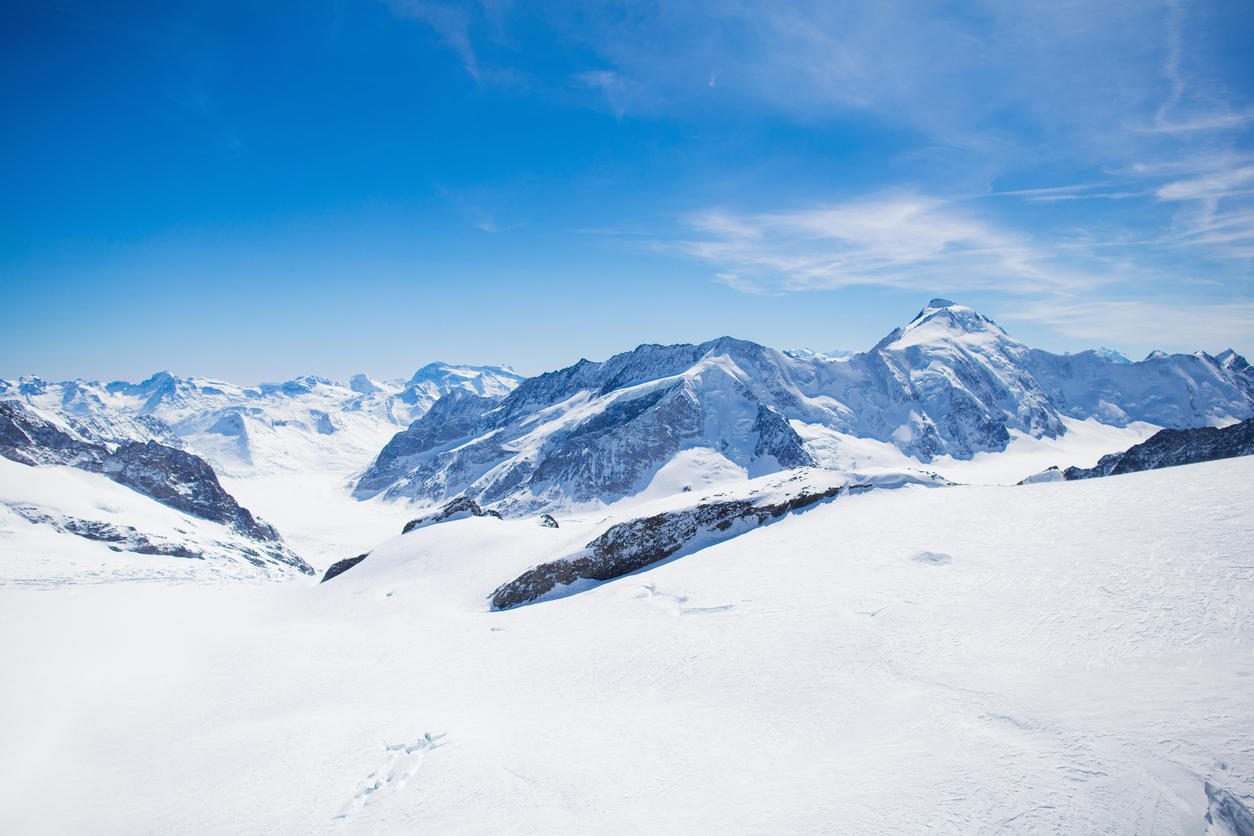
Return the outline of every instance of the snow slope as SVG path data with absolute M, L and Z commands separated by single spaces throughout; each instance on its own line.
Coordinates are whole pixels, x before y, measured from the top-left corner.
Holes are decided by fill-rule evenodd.
M 183 513 L 101 475 L 62 465 L 31 466 L 0 458 L 0 585 L 14 584 L 40 587 L 125 581 L 283 580 L 309 568 L 280 542 L 259 541 L 228 525 Z
M 562 599 L 492 613 L 486 595 L 539 557 L 580 548 L 595 517 L 546 529 L 535 518 L 460 520 L 420 529 L 381 545 L 365 563 L 323 585 L 102 585 L 39 590 L 1 586 L 0 711 L 19 722 L 0 723 L 0 832 L 511 833 L 665 832 L 1225 833 L 1224 811 L 1254 800 L 1254 580 L 1247 512 L 1254 499 L 1254 457 L 1101 479 L 1014 487 L 902 488 L 840 498 L 736 538 Z

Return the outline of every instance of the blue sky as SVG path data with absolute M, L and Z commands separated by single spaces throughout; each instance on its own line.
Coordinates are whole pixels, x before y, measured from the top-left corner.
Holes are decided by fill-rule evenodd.
M 144 3 L 10 0 L 0 40 L 2 220 L 0 224 L 0 376 L 139 378 L 159 368 L 250 382 L 304 374 L 400 376 L 431 360 L 508 363 L 529 374 L 651 342 L 699 341 L 728 333 L 783 348 L 865 349 L 935 295 L 970 303 L 1028 343 L 1059 351 L 1106 345 L 1139 356 L 1151 349 L 1254 352 L 1254 7 L 1247 2 L 865 2 L 593 3 L 454 2 Z

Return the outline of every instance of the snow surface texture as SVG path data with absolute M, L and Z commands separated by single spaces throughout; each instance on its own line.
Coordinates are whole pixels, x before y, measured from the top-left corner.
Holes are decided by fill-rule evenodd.
M 1254 416 L 1254 372 L 1237 354 L 1154 355 L 1136 364 L 1104 351 L 1061 356 L 1028 348 L 972 309 L 937 298 L 904 328 L 896 329 L 869 352 L 836 359 L 812 354 L 788 354 L 727 337 L 698 345 L 644 345 L 601 363 L 586 362 L 524 381 L 499 404 L 457 393 L 436 403 L 426 415 L 389 441 L 356 485 L 355 494 L 438 504 L 462 493 L 507 515 L 575 510 L 637 494 L 676 455 L 694 448 L 710 449 L 750 476 L 812 464 L 835 469 L 963 461 L 1006 450 L 1019 439 L 1058 440 L 1074 423 L 1092 421 L 1141 433 L 1142 428 L 1220 426 Z
M 659 832 L 1241 833 L 1254 800 L 1254 571 L 1247 514 L 1254 500 L 1254 458 L 1246 457 L 1100 479 L 1010 487 L 900 488 L 840 498 L 718 544 L 558 600 L 493 613 L 487 596 L 498 584 L 545 560 L 577 550 L 617 517 L 562 518 L 556 530 L 527 519 L 467 518 L 424 527 L 377 546 L 365 562 L 327 584 L 228 585 L 111 584 L 42 590 L 0 586 L 0 669 L 5 670 L 0 731 L 0 832 L 515 833 Z M 119 487 L 94 473 L 47 467 L 48 472 Z

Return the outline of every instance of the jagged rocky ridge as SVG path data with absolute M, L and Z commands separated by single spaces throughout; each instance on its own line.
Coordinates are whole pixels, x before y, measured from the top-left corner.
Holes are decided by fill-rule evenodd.
M 1204 427 L 1183 430 L 1163 429 L 1145 441 L 1122 452 L 1103 456 L 1093 468 L 1085 469 L 1070 467 L 1061 473 L 1065 480 L 1073 480 L 1115 475 L 1254 454 L 1254 418 L 1224 428 Z
M 896 329 L 870 351 L 842 358 L 788 355 L 750 342 L 724 338 L 697 345 L 644 345 L 600 363 L 586 361 L 524 381 L 500 403 L 481 403 L 462 395 L 448 396 L 385 446 L 357 483 L 354 496 L 363 499 L 378 495 L 437 503 L 462 494 L 512 515 L 595 501 L 609 502 L 639 492 L 662 465 L 686 448 L 710 447 L 753 475 L 806 465 L 829 465 L 812 439 L 841 434 L 887 442 L 924 462 L 942 454 L 966 459 L 980 451 L 1003 451 L 1013 431 L 1052 439 L 1065 431 L 1062 417 L 1091 418 L 1118 425 L 1141 420 L 1177 428 L 1205 425 L 1254 416 L 1254 370 L 1236 354 L 1154 355 L 1136 364 L 1106 351 L 1059 356 L 1028 348 L 972 309 L 936 298 L 907 327 Z
M 18 402 L 0 401 L 0 455 L 30 466 L 62 464 L 97 473 L 184 514 L 223 525 L 255 543 L 257 548 L 245 550 L 244 558 L 255 564 L 274 563 L 311 575 L 314 570 L 287 547 L 274 527 L 255 517 L 222 488 L 211 466 L 197 455 L 152 441 L 114 444 L 87 435 L 87 426 L 58 426 Z M 170 554 L 183 557 L 200 556 L 200 552 L 183 544 L 154 545 L 154 539 L 128 526 L 126 530 L 89 521 L 56 518 L 33 509 L 15 509 L 30 521 L 48 523 L 59 530 L 92 539 L 133 546 L 125 550 L 146 554 Z
M 839 496 L 864 492 L 876 487 L 876 481 L 830 484 L 815 483 L 802 471 L 779 486 L 761 495 L 701 502 L 693 506 L 629 520 L 612 526 L 575 554 L 534 567 L 496 589 L 490 596 L 493 610 L 509 609 L 542 598 L 560 587 L 583 581 L 609 581 L 684 552 L 705 547 L 774 521 L 793 511 L 799 511 Z M 895 487 L 908 482 L 923 484 L 941 484 L 943 480 L 897 475 L 878 480 L 878 484 Z
M 411 520 L 404 525 L 402 534 L 407 534 L 413 530 L 437 523 L 459 519 L 487 516 L 501 519 L 500 513 L 493 510 L 484 511 L 473 499 L 463 496 L 454 499 L 437 512 Z

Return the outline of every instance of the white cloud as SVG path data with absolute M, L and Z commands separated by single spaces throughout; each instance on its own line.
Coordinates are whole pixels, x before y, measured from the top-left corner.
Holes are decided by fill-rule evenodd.
M 1183 302 L 1177 299 L 1151 300 L 1112 300 L 1053 300 L 1022 303 L 999 315 L 999 319 L 1037 322 L 1046 324 L 1062 334 L 1093 343 L 1162 347 L 1166 345 L 1202 347 L 1216 353 L 1228 347 L 1245 345 L 1254 331 L 1254 302 L 1237 300 L 1220 304 Z
M 772 291 L 798 291 L 869 285 L 922 289 L 943 285 L 955 289 L 997 289 L 1021 292 L 1060 291 L 1094 287 L 1100 280 L 1061 264 L 1027 237 L 1001 229 L 951 202 L 913 194 L 881 195 L 817 208 L 750 214 L 713 210 L 692 215 L 687 222 L 698 234 L 677 243 L 680 251 L 718 266 L 720 281 L 741 290 Z
M 626 114 L 629 100 L 639 92 L 639 85 L 619 73 L 606 70 L 581 72 L 575 76 L 576 81 L 583 86 L 600 91 L 616 118 L 620 119 Z
M 1201 176 L 1169 183 L 1159 188 L 1156 193 L 1160 200 L 1178 201 L 1217 198 L 1249 193 L 1254 187 L 1254 165 L 1230 168 Z
M 393 13 L 399 16 L 416 20 L 426 24 L 459 56 L 466 71 L 476 81 L 480 80 L 480 70 L 470 35 L 470 14 L 466 7 L 452 3 L 431 2 L 427 0 L 388 0 Z

